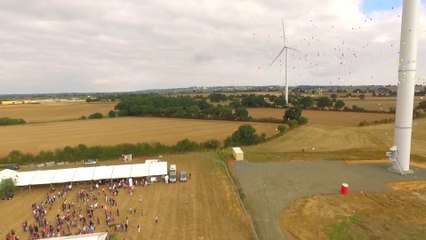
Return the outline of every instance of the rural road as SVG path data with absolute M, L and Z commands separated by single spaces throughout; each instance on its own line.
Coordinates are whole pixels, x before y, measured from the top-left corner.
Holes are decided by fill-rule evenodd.
M 253 219 L 255 225 L 257 229 L 260 239 L 291 239 L 287 234 L 282 232 L 279 223 L 282 212 L 287 207 L 290 202 L 303 197 L 320 194 L 330 194 L 339 193 L 340 189 L 342 183 L 349 183 L 350 192 L 358 192 L 362 191 L 375 192 L 389 191 L 386 182 L 400 181 L 426 180 L 426 170 L 412 167 L 414 174 L 403 176 L 393 173 L 387 169 L 391 164 L 348 164 L 338 161 L 292 161 L 286 162 L 252 163 L 248 161 L 242 161 L 235 164 L 235 172 L 238 182 L 242 188 L 245 196 L 244 202 Z

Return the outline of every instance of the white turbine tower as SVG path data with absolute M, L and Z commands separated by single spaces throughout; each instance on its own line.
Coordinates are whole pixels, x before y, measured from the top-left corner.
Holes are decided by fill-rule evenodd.
M 393 160 L 393 170 L 397 171 L 404 175 L 411 172 L 410 167 L 411 137 L 412 133 L 413 111 L 414 99 L 415 81 L 418 39 L 418 22 L 420 7 L 420 0 L 403 0 L 403 7 L 401 27 L 400 48 L 398 74 L 397 100 L 396 107 L 395 133 L 394 138 L 394 144 L 387 155 L 392 162 Z
M 295 51 L 299 51 L 295 49 L 286 45 L 285 29 L 284 24 L 283 18 L 282 18 L 283 36 L 283 40 L 284 44 L 282 49 L 271 63 L 270 65 L 272 65 L 281 55 L 285 50 L 285 100 L 287 107 L 288 105 L 288 95 L 289 97 L 288 90 L 287 71 L 287 63 L 288 53 L 288 49 Z

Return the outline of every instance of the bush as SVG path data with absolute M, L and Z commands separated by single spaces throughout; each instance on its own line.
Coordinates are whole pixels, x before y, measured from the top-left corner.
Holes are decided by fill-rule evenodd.
M 1 118 L 0 119 L 0 125 L 13 125 L 24 124 L 26 123 L 24 119 L 20 118 L 21 119 L 16 119 L 5 117 Z
M 280 134 L 284 134 L 287 130 L 287 126 L 285 125 L 279 125 L 278 128 L 277 128 L 280 133 Z
M 301 116 L 303 117 L 300 117 L 298 121 L 298 125 L 303 125 L 308 123 L 308 118 Z
M 88 119 L 96 119 L 103 118 L 103 114 L 98 112 L 94 113 L 90 115 L 89 115 Z
M 110 112 L 109 110 L 108 117 L 112 118 L 116 117 L 116 112 L 112 110 Z
M 83 115 L 83 116 L 80 117 L 80 120 L 86 120 L 87 118 L 87 117 Z
M 205 142 L 202 142 L 200 145 L 205 148 L 212 149 L 217 149 L 221 147 L 221 143 L 217 140 L 211 139 L 213 140 L 209 140 Z
M 298 124 L 298 121 L 294 119 L 289 121 L 288 120 L 288 124 L 290 129 L 294 129 L 297 128 Z
M 200 145 L 197 143 L 193 141 L 187 140 L 189 139 L 185 139 L 180 141 L 176 144 L 176 150 L 179 152 L 188 152 L 195 151 L 199 149 L 200 149 Z

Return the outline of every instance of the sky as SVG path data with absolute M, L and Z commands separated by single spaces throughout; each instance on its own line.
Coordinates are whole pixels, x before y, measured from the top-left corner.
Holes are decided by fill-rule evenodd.
M 283 46 L 282 17 L 285 24 L 285 40 L 287 45 L 299 51 L 288 51 L 288 85 L 380 85 L 397 84 L 397 76 L 402 1 L 390 0 L 233 0 L 90 0 L 57 1 L 53 0 L 0 0 L 0 94 L 75 92 L 109 92 L 186 87 L 284 85 L 284 58 L 280 57 L 271 66 L 271 63 Z M 426 63 L 426 20 L 425 1 L 422 0 L 418 33 L 419 37 L 416 84 L 425 85 Z

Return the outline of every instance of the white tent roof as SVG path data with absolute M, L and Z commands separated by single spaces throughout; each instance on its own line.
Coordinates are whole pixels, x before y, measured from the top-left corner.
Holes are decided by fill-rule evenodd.
M 93 174 L 92 179 L 93 180 L 109 179 L 111 178 L 114 167 L 115 166 L 98 166 L 100 167 L 96 167 Z
M 147 164 L 134 164 L 132 167 L 130 177 L 139 177 L 148 176 L 148 171 Z
M 26 172 L 19 172 L 18 175 L 18 180 L 16 185 L 19 186 L 26 186 L 31 185 L 31 182 L 37 173 L 39 171 L 28 171 Z
M 148 176 L 165 175 L 167 174 L 167 162 L 152 162 L 152 163 L 148 165 Z
M 13 170 L 7 169 L 3 169 L 5 170 L 0 171 L 0 180 L 7 179 L 7 178 L 11 178 L 16 181 L 17 181 L 18 176 L 18 172 Z
M 37 185 L 48 184 L 52 183 L 52 180 L 57 172 L 57 170 L 45 170 L 41 171 L 37 171 L 35 176 L 34 177 L 31 182 L 31 185 Z
M 131 173 L 132 165 L 128 164 L 130 165 L 115 165 L 113 170 L 111 178 L 114 179 L 123 178 L 127 178 L 131 176 Z
M 79 235 L 75 235 L 62 237 L 48 238 L 40 239 L 43 240 L 82 240 L 103 240 L 107 239 L 108 233 L 104 232 L 100 232 L 102 233 L 95 233 Z
M 72 179 L 73 182 L 85 181 L 89 181 L 92 180 L 93 172 L 94 174 L 95 167 L 80 167 L 82 168 L 77 168 L 74 175 Z
M 52 183 L 60 183 L 71 182 L 71 180 L 72 180 L 76 170 L 76 168 L 72 168 L 68 169 L 65 169 L 57 170 L 57 173 L 52 180 Z
M 16 172 L 17 176 L 17 186 L 39 185 L 44 184 L 50 184 L 70 182 L 76 182 L 96 180 L 107 179 L 127 178 L 132 177 L 140 177 L 162 175 L 167 175 L 167 162 L 157 162 L 149 161 L 148 163 L 140 164 L 116 165 L 109 166 L 87 167 L 52 170 L 42 170 L 23 172 Z

